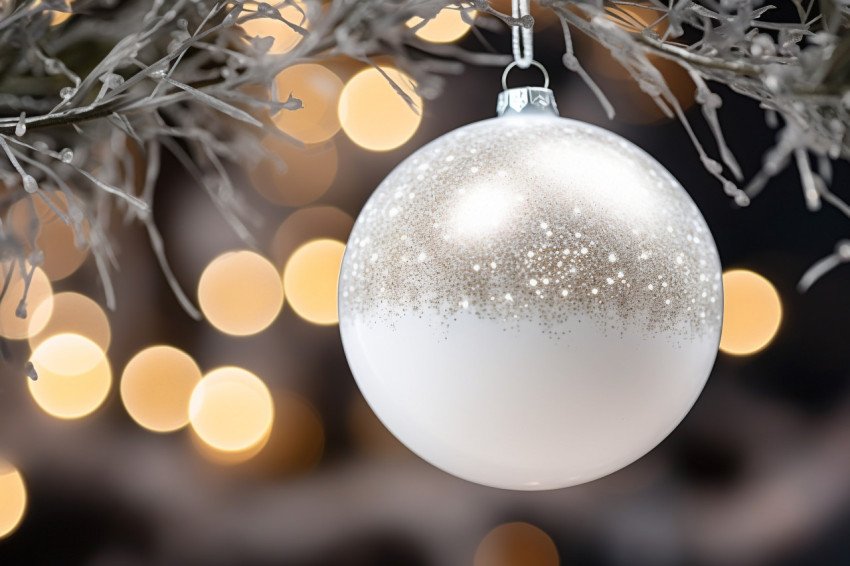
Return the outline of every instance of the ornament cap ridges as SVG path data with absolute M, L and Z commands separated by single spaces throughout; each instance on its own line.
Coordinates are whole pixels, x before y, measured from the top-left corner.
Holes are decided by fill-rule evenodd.
M 497 101 L 497 116 L 513 116 L 521 114 L 528 115 L 532 114 L 541 115 L 559 116 L 554 94 L 551 89 L 540 87 L 521 87 L 503 90 L 499 93 Z

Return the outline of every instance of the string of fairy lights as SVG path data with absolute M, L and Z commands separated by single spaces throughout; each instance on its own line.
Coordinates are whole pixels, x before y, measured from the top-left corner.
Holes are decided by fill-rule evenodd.
M 188 427 L 194 447 L 213 463 L 232 464 L 255 458 L 281 434 L 301 433 L 302 466 L 316 466 L 321 458 L 324 436 L 321 418 L 309 401 L 287 390 L 271 390 L 261 377 L 236 366 L 216 368 L 204 374 L 191 354 L 164 343 L 142 349 L 116 374 L 108 356 L 112 334 L 109 317 L 95 300 L 75 292 L 53 293 L 52 284 L 73 274 L 85 261 L 89 252 L 74 245 L 74 233 L 39 200 L 17 202 L 9 213 L 13 225 L 24 227 L 36 216 L 42 223 L 36 242 L 45 253 L 45 264 L 34 270 L 25 318 L 15 316 L 25 283 L 17 271 L 12 274 L 8 290 L 0 305 L 0 334 L 5 340 L 28 341 L 38 380 L 27 380 L 33 403 L 45 413 L 58 419 L 81 419 L 94 413 L 114 390 L 116 381 L 124 408 L 133 422 L 154 433 L 172 433 Z M 341 132 L 364 151 L 387 151 L 400 147 L 414 135 L 421 122 L 423 104 L 410 77 L 387 63 L 380 68 L 406 91 L 420 111 L 415 113 L 376 69 L 334 62 L 327 65 L 308 63 L 289 66 L 276 78 L 282 96 L 291 91 L 305 103 L 299 112 L 282 112 L 272 118 L 278 127 L 307 144 L 303 149 L 270 137 L 264 142 L 289 165 L 285 173 L 264 162 L 251 175 L 251 182 L 260 195 L 274 205 L 296 207 L 271 238 L 269 258 L 248 250 L 233 250 L 216 257 L 204 269 L 197 287 L 197 300 L 208 322 L 224 335 L 249 336 L 263 332 L 280 316 L 285 303 L 300 318 L 315 325 L 337 324 L 337 277 L 353 217 L 339 209 L 328 205 L 309 206 L 327 191 L 337 175 L 338 159 L 334 138 Z M 769 280 L 751 271 L 736 268 L 723 274 L 725 305 L 721 351 L 734 356 L 751 355 L 767 347 L 779 329 L 783 313 L 779 295 Z M 528 523 L 507 523 L 491 531 L 479 545 L 474 564 L 505 563 L 559 564 L 557 550 L 547 534 Z M 0 539 L 10 535 L 22 521 L 28 503 L 24 477 L 11 463 L 0 460 Z M 415 32 L 424 41 L 449 43 L 467 34 L 471 23 L 456 9 L 445 9 Z M 286 53 L 302 38 L 279 20 L 255 18 L 244 25 L 247 35 L 275 37 L 271 53 Z M 296 5 L 286 4 L 280 15 L 310 29 Z M 68 209 L 64 195 L 50 195 L 56 207 Z M 56 13 L 53 24 L 60 25 L 72 15 Z M 288 426 L 273 427 L 277 419 Z

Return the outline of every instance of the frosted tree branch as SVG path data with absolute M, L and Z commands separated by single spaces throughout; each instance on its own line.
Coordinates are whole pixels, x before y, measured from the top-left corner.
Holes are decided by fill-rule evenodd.
M 244 241 L 251 243 L 250 213 L 230 179 L 230 170 L 267 153 L 260 142 L 267 133 L 289 138 L 270 121 L 274 113 L 298 111 L 302 103 L 292 95 L 280 100 L 274 78 L 289 65 L 343 55 L 372 65 L 375 55 L 390 55 L 415 82 L 421 96 L 432 99 L 445 87 L 442 75 L 462 72 L 463 65 L 506 65 L 510 56 L 493 53 L 484 39 L 480 50 L 428 43 L 416 37 L 406 22 L 413 16 L 429 18 L 445 7 L 461 11 L 483 31 L 498 25 L 533 26 L 531 15 L 516 18 L 493 9 L 486 0 L 451 2 L 447 0 L 321 0 L 262 2 L 247 0 L 77 0 L 69 5 L 63 0 L 0 0 L 0 187 L 0 260 L 7 275 L 15 264 L 35 266 L 42 260 L 31 233 L 15 234 L 7 218 L 12 204 L 35 197 L 56 208 L 50 196 L 55 190 L 64 194 L 71 210 L 59 217 L 74 228 L 78 242 L 91 247 L 110 305 L 115 303 L 108 272 L 116 261 L 98 211 L 107 205 L 144 225 L 167 281 L 188 313 L 200 316 L 173 276 L 151 213 L 162 154 L 169 152 L 207 194 L 227 222 Z M 607 49 L 666 115 L 680 119 L 702 164 L 738 206 L 747 206 L 779 171 L 792 164 L 797 168 L 805 202 L 813 211 L 825 203 L 850 216 L 850 206 L 830 190 L 832 160 L 849 158 L 850 36 L 847 32 L 848 8 L 841 0 L 793 0 L 785 10 L 753 0 L 695 2 L 690 0 L 539 0 L 560 19 L 565 42 L 563 65 L 584 79 L 610 117 L 615 110 L 572 50 L 573 34 L 584 34 Z M 758 101 L 777 131 L 776 143 L 766 151 L 761 171 L 747 180 L 726 141 L 720 123 L 722 100 L 711 88 L 718 84 Z M 657 61 L 670 60 L 684 69 L 696 86 L 695 99 L 710 130 L 716 155 L 697 137 Z M 286 54 L 270 54 L 271 38 L 248 37 L 241 25 L 260 18 L 280 20 L 303 39 Z M 842 241 L 834 254 L 813 266 L 799 284 L 804 290 L 829 269 L 848 260 Z M 83 44 L 90 52 L 87 66 L 67 55 Z M 286 6 L 300 6 L 299 21 L 288 21 L 279 10 Z M 51 25 L 56 12 L 78 13 L 68 24 Z M 138 164 L 121 149 L 132 148 L 141 156 Z M 398 84 L 399 96 L 410 99 Z
M 688 133 L 706 170 L 719 180 L 724 191 L 740 206 L 747 206 L 768 184 L 770 179 L 793 163 L 797 168 L 805 201 L 810 210 L 819 210 L 822 200 L 850 217 L 850 206 L 828 188 L 831 178 L 830 160 L 850 158 L 850 138 L 847 134 L 850 102 L 850 35 L 847 31 L 849 7 L 839 0 L 794 0 L 795 18 L 779 13 L 776 20 L 771 19 L 781 6 L 763 5 L 759 2 L 697 2 L 682 0 L 636 2 L 613 0 L 541 0 L 541 4 L 552 8 L 559 15 L 566 34 L 574 27 L 605 47 L 665 114 L 677 116 Z M 710 83 L 721 84 L 760 103 L 770 124 L 778 130 L 775 146 L 766 150 L 762 168 L 752 179 L 745 180 L 736 159 L 725 142 L 718 115 L 723 100 L 709 88 Z M 662 58 L 683 67 L 696 86 L 696 100 L 713 135 L 719 161 L 708 154 L 694 134 L 662 74 L 657 69 L 652 58 Z M 828 270 L 848 260 L 841 253 L 847 242 L 840 242 L 834 255 L 812 267 L 798 285 L 803 291 Z M 571 70 L 574 66 L 568 40 L 564 65 Z

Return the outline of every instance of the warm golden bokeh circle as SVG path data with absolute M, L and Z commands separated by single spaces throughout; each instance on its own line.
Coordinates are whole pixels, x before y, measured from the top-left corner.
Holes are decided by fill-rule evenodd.
M 211 324 L 224 333 L 239 336 L 255 334 L 267 328 L 277 316 L 283 304 L 283 289 L 276 268 L 265 258 L 256 253 L 243 250 L 223 254 L 214 259 L 204 270 L 199 281 L 198 292 L 199 303 L 202 311 Z
M 64 12 L 56 10 L 50 10 L 46 12 L 51 14 L 52 19 L 51 22 L 51 26 L 55 26 L 60 24 L 64 22 L 74 14 L 68 12 Z M 41 4 L 42 0 L 36 0 L 32 7 L 36 7 Z M 66 0 L 69 6 L 76 0 Z
M 52 306 L 52 315 L 42 311 L 51 309 L 51 303 L 45 302 L 37 306 L 32 318 L 37 323 L 45 317 L 49 320 L 38 333 L 30 330 L 29 344 L 34 351 L 43 341 L 55 335 L 65 333 L 72 333 L 81 335 L 93 341 L 106 353 L 111 342 L 111 330 L 109 321 L 103 309 L 94 301 L 88 297 L 74 292 L 64 292 L 53 295 Z
M 214 447 L 208 444 L 193 430 L 190 436 L 191 443 L 197 452 L 201 454 L 206 460 L 219 466 L 236 466 L 255 459 L 259 454 L 264 453 L 267 446 L 271 431 L 269 430 L 259 441 L 245 449 L 239 450 L 222 450 Z
M 77 227 L 81 233 L 76 232 L 72 224 L 66 222 L 56 214 L 55 208 L 68 219 L 69 205 L 66 195 L 60 191 L 46 192 L 43 199 L 40 195 L 22 199 L 10 207 L 9 220 L 19 234 L 28 234 L 33 226 L 37 222 L 34 242 L 36 247 L 44 253 L 44 262 L 40 267 L 51 281 L 61 280 L 73 274 L 84 262 L 88 256 L 89 250 L 86 240 L 88 236 L 89 224 L 82 220 Z M 44 199 L 49 199 L 49 205 Z M 32 245 L 28 240 L 27 245 Z
M 110 365 L 104 353 L 96 343 L 80 335 L 67 333 L 50 337 L 37 347 L 30 358 L 38 376 L 37 380 L 27 379 L 31 395 L 40 408 L 52 416 L 64 419 L 73 419 L 85 416 L 96 410 L 104 401 L 111 387 L 112 377 Z
M 365 69 L 351 78 L 345 86 L 340 97 L 338 110 L 340 123 L 347 136 L 356 144 L 366 149 L 374 151 L 386 151 L 394 149 L 402 145 L 412 137 L 419 127 L 422 117 L 422 100 L 415 91 L 415 86 L 409 76 L 390 66 L 380 66 L 381 70 L 404 92 L 412 99 L 415 109 L 411 107 L 393 87 L 384 75 L 375 68 Z
M 586 58 L 588 68 L 593 72 L 604 76 L 610 84 L 610 88 L 603 88 L 617 111 L 617 118 L 633 124 L 653 124 L 673 120 L 673 116 L 667 116 L 651 96 L 642 90 L 638 82 L 620 62 L 615 58 L 607 47 L 583 35 L 576 35 L 576 41 L 587 51 Z M 619 5 L 607 7 L 605 17 L 621 30 L 634 34 L 640 34 L 645 27 L 663 36 L 670 25 L 666 18 L 659 18 L 659 12 L 650 6 Z M 658 72 L 682 109 L 686 109 L 694 104 L 696 87 L 685 68 L 673 61 L 650 53 L 646 59 Z
M 323 142 L 334 136 L 340 129 L 337 108 L 343 87 L 341 79 L 334 73 L 322 65 L 310 63 L 291 65 L 281 71 L 275 79 L 280 99 L 286 101 L 290 94 L 301 101 L 302 107 L 296 110 L 282 109 L 271 118 L 277 127 L 286 134 L 308 144 Z
M 308 242 L 296 250 L 289 259 L 284 270 L 283 281 L 288 301 L 296 313 L 307 321 L 323 326 L 338 323 L 338 307 L 337 294 L 339 273 L 345 247 L 342 242 L 329 239 L 322 239 Z
M 51 23 L 52 27 L 60 24 L 63 23 L 74 14 L 67 12 L 53 11 L 53 14 Z
M 242 30 L 250 37 L 273 37 L 274 41 L 268 53 L 273 54 L 282 54 L 291 51 L 304 37 L 300 32 L 294 29 L 286 23 L 275 18 L 262 17 L 248 20 L 241 24 Z M 278 13 L 283 19 L 304 29 L 309 29 L 309 23 L 306 17 L 306 9 L 304 4 L 298 0 L 284 5 L 280 3 L 272 5 L 279 6 Z
M 130 360 L 124 370 L 120 385 L 120 392 L 123 404 L 133 420 L 146 429 L 156 432 L 170 432 L 179 429 L 189 423 L 189 404 L 193 391 L 202 377 L 201 371 L 191 356 L 176 348 L 164 345 L 160 345 L 147 348 L 141 351 Z
M 0 302 L 0 337 L 11 339 L 25 339 L 39 332 L 47 325 L 53 310 L 53 293 L 51 284 L 44 271 L 37 267 L 34 270 L 24 304 L 21 304 L 27 284 L 26 279 L 32 269 L 30 265 L 25 265 L 26 276 L 22 271 L 19 263 L 15 261 L 12 265 L 4 262 L 2 272 L 2 283 L 8 276 L 11 269 L 11 275 L 5 294 Z M 22 318 L 16 314 L 26 315 Z
M 282 269 L 293 252 L 308 241 L 319 239 L 333 239 L 341 241 L 347 241 L 355 220 L 349 215 L 338 208 L 330 206 L 315 206 L 300 209 L 294 212 L 283 222 L 274 235 L 271 245 L 271 256 L 275 264 Z
M 514 522 L 501 525 L 488 533 L 479 545 L 474 558 L 474 566 L 558 566 L 560 562 L 558 551 L 552 539 L 540 529 L 530 524 L 522 522 Z
M 782 304 L 778 293 L 773 285 L 766 278 L 752 271 L 740 269 L 727 271 L 723 275 L 724 305 L 723 324 L 720 345 L 721 352 L 736 355 L 748 355 L 760 351 L 770 343 L 778 331 L 782 317 Z
M 269 136 L 264 140 L 263 145 L 281 161 L 285 168 L 281 171 L 279 162 L 271 158 L 264 159 L 254 168 L 249 173 L 252 185 L 265 199 L 274 204 L 295 207 L 306 205 L 322 196 L 332 184 L 337 173 L 338 163 L 337 149 L 333 142 L 301 148 L 285 141 Z
M 16 530 L 24 516 L 27 504 L 27 493 L 23 478 L 20 472 L 10 464 L 6 462 L 0 462 L 0 539 L 7 537 Z
M 235 367 L 223 367 L 208 373 L 196 386 L 191 396 L 189 414 L 193 430 L 206 444 L 217 450 L 228 452 L 238 452 L 247 450 L 266 440 L 273 423 L 274 411 L 271 395 L 265 384 L 255 375 L 243 369 Z
M 475 11 L 467 11 L 465 17 L 463 11 L 454 7 L 443 9 L 415 31 L 415 35 L 423 40 L 435 43 L 448 43 L 453 42 L 461 38 L 469 32 L 472 26 L 463 19 L 472 20 L 475 16 Z M 424 20 L 419 17 L 414 17 L 406 22 L 407 26 L 413 28 Z

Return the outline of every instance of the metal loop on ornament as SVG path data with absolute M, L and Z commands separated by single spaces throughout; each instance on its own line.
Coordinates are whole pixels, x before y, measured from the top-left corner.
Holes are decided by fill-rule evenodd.
M 543 65 L 536 60 L 532 60 L 529 66 L 533 66 L 539 69 L 542 73 L 544 77 L 544 83 L 543 88 L 548 88 L 550 83 L 549 74 Z M 518 65 L 517 61 L 512 61 L 505 69 L 503 72 L 501 81 L 503 90 L 508 90 L 507 79 L 509 72 Z

